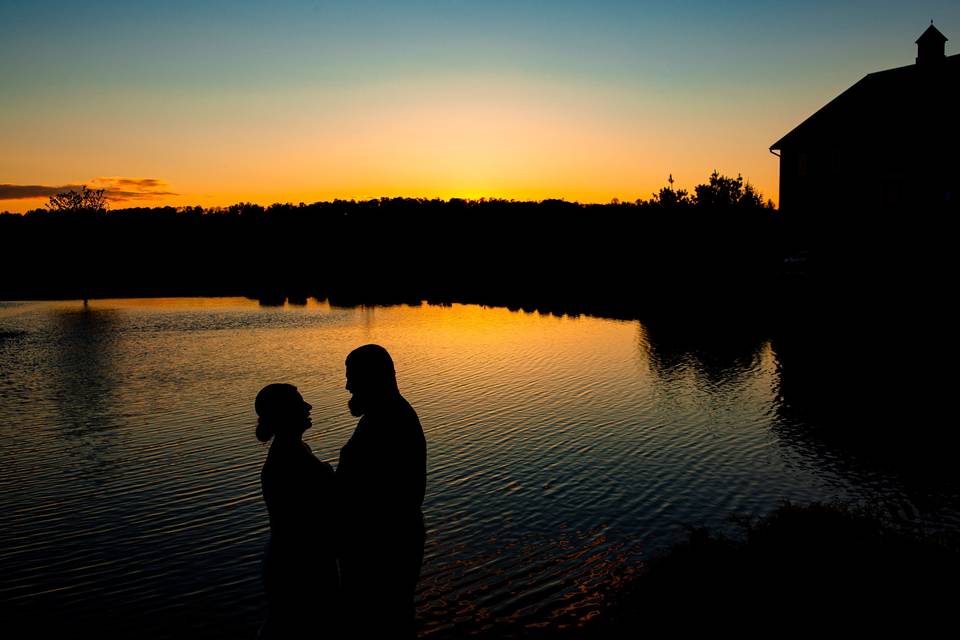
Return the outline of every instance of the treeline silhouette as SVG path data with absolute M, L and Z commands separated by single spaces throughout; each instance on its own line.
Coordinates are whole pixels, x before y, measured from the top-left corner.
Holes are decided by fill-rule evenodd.
M 586 308 L 629 307 L 636 300 L 756 287 L 776 276 L 783 261 L 782 225 L 775 209 L 747 183 L 715 173 L 692 194 L 667 187 L 648 200 L 600 205 L 551 200 L 538 201 L 390 198 L 262 206 L 245 202 L 223 208 L 38 209 L 23 215 L 0 215 L 0 230 L 7 249 L 0 259 L 5 276 L 0 287 L 0 298 L 64 298 L 175 295 L 247 295 L 264 301 L 303 300 L 312 296 L 342 304 L 419 301 L 468 302 L 539 308 L 570 304 Z

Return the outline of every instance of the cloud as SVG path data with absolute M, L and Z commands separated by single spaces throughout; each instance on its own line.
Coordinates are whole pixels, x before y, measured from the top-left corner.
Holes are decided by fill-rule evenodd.
M 45 198 L 60 192 L 64 191 L 80 189 L 81 185 L 48 186 L 36 185 L 26 185 L 0 184 L 0 200 L 13 200 L 39 198 Z
M 165 196 L 174 196 L 179 194 L 168 190 L 168 184 L 162 180 L 151 178 L 108 177 L 95 177 L 84 185 L 77 185 L 71 184 L 59 186 L 31 185 L 0 184 L 0 200 L 14 200 L 47 198 L 58 193 L 71 190 L 78 190 L 85 186 L 92 189 L 104 189 L 107 200 L 116 202 L 140 199 L 150 199 Z
M 162 180 L 151 178 L 107 177 L 97 177 L 86 183 L 89 188 L 105 190 L 105 194 L 108 200 L 117 201 L 154 198 L 162 196 L 174 196 L 178 194 L 168 190 L 168 184 Z

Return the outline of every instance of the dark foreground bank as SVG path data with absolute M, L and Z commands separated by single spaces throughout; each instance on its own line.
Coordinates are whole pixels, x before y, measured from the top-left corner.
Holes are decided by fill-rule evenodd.
M 570 635 L 604 638 L 638 637 L 646 632 L 723 631 L 749 636 L 786 634 L 799 629 L 817 629 L 819 633 L 844 630 L 858 632 L 889 630 L 902 626 L 916 632 L 952 624 L 958 593 L 956 578 L 960 573 L 960 539 L 956 532 L 922 531 L 872 511 L 839 504 L 786 505 L 759 520 L 738 519 L 740 535 L 730 536 L 704 529 L 692 529 L 687 539 L 650 561 L 623 591 L 620 599 L 593 623 Z

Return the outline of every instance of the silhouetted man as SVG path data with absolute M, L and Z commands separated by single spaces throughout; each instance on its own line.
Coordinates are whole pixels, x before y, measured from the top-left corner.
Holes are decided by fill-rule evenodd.
M 354 350 L 346 359 L 347 390 L 352 394 L 349 404 L 351 414 L 361 418 L 352 436 L 341 451 L 336 477 L 342 519 L 340 559 L 341 581 L 347 609 L 344 630 L 350 638 L 373 633 L 374 638 L 414 637 L 414 592 L 423 559 L 424 527 L 421 510 L 426 480 L 426 443 L 418 416 L 398 390 L 393 362 L 387 351 L 378 345 L 369 344 Z

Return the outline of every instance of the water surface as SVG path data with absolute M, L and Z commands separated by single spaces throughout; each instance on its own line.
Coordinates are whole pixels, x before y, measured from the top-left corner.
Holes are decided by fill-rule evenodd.
M 896 478 L 805 440 L 795 415 L 782 411 L 777 353 L 764 336 L 742 336 L 714 350 L 700 350 L 636 322 L 554 316 L 473 306 L 333 308 L 324 303 L 263 307 L 247 299 L 164 299 L 79 302 L 0 303 L 0 509 L 4 514 L 0 597 L 8 611 L 24 615 L 42 611 L 54 619 L 109 628 L 136 627 L 142 635 L 173 636 L 189 626 L 194 634 L 224 637 L 255 629 L 263 615 L 258 565 L 268 531 L 258 476 L 267 449 L 254 438 L 253 397 L 266 382 L 292 382 L 313 406 L 313 428 L 305 437 L 317 456 L 334 464 L 356 421 L 346 411 L 343 358 L 355 346 L 376 341 L 393 353 L 401 389 L 420 415 L 428 443 L 427 548 L 418 594 L 421 631 L 427 637 L 461 636 L 482 631 L 577 625 L 600 610 L 623 578 L 649 555 L 682 537 L 688 524 L 727 528 L 730 513 L 764 514 L 783 501 L 848 500 L 879 505 L 931 525 L 957 525 L 957 497 L 951 489 L 924 487 L 921 501 Z

